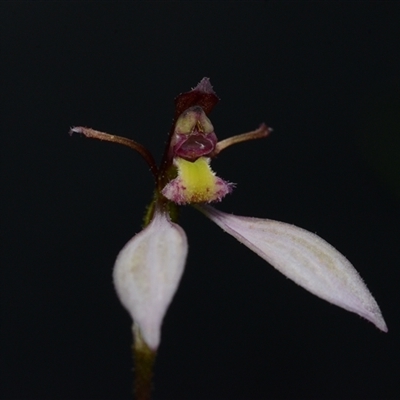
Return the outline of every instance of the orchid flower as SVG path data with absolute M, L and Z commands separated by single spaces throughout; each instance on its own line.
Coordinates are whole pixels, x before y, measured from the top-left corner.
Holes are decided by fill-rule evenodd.
M 73 127 L 70 133 L 80 133 L 88 137 L 124 144 L 139 152 L 148 164 L 155 180 L 155 189 L 152 201 L 145 214 L 143 230 L 132 238 L 119 253 L 114 266 L 113 276 L 115 288 L 120 301 L 132 317 L 135 340 L 136 374 L 148 383 L 136 383 L 137 395 L 150 391 L 148 381 L 155 352 L 159 346 L 163 319 L 176 291 L 183 273 L 188 249 L 186 234 L 177 223 L 178 207 L 184 205 L 192 205 L 229 234 L 253 251 L 287 277 L 310 292 L 331 303 L 357 314 L 375 324 L 381 330 L 387 333 L 387 328 L 378 305 L 358 273 L 348 260 L 333 247 L 315 234 L 286 223 L 270 220 L 231 215 L 215 209 L 208 203 L 219 202 L 234 189 L 234 185 L 217 176 L 210 167 L 210 161 L 228 146 L 245 141 L 267 137 L 271 131 L 265 124 L 253 131 L 219 141 L 208 115 L 219 100 L 214 91 L 208 78 L 203 78 L 197 86 L 190 91 L 179 95 L 175 100 L 176 111 L 174 120 L 161 164 L 158 168 L 153 157 L 147 149 L 135 141 L 82 127 Z

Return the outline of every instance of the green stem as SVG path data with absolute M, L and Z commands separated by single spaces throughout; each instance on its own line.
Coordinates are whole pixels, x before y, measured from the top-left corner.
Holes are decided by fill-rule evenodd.
M 156 355 L 156 351 L 150 349 L 144 341 L 142 337 L 138 326 L 134 323 L 133 328 L 134 337 L 133 352 L 135 367 L 134 387 L 135 399 L 138 400 L 150 400 L 152 387 L 153 369 Z

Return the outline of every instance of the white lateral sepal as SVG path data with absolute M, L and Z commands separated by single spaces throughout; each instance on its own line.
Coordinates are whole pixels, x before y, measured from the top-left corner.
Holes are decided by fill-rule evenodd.
M 140 329 L 143 339 L 151 349 L 156 350 L 160 342 L 161 326 L 166 311 L 176 291 L 184 269 L 188 248 L 186 234 L 180 226 L 171 222 L 166 214 L 157 210 L 149 225 L 131 239 L 120 252 L 115 262 L 113 274 L 114 283 L 119 299 Z
M 316 235 L 293 225 L 271 220 L 237 216 L 221 212 L 209 206 L 197 207 L 208 217 L 225 231 L 233 236 L 239 241 L 248 247 L 287 277 L 317 296 L 331 303 L 357 314 L 370 321 L 383 331 L 387 333 L 387 327 L 378 305 L 360 276 L 348 260 L 331 245 Z

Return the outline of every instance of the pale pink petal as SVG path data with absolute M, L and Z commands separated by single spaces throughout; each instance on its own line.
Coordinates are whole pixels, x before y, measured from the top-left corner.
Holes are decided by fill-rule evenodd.
M 176 291 L 184 269 L 188 248 L 186 235 L 180 226 L 171 222 L 163 212 L 156 212 L 153 219 L 147 227 L 131 239 L 120 252 L 115 262 L 113 275 L 115 287 L 120 300 L 140 329 L 143 338 L 147 345 L 154 350 L 159 346 L 162 321 Z
M 293 225 L 271 220 L 237 216 L 232 215 L 221 212 L 209 206 L 197 207 L 208 217 L 225 231 L 233 236 L 260 256 L 291 280 L 317 296 L 329 302 L 361 316 L 375 324 L 382 331 L 387 332 L 387 327 L 377 304 L 360 276 L 348 260 L 333 247 L 325 241 L 316 235 Z

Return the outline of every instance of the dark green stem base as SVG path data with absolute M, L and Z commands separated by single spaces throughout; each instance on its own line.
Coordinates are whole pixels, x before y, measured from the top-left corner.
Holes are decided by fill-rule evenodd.
M 134 325 L 133 329 L 134 335 L 134 343 L 132 347 L 134 360 L 134 392 L 136 400 L 151 400 L 153 369 L 156 355 L 156 351 L 149 348 L 142 338 L 139 329 Z

